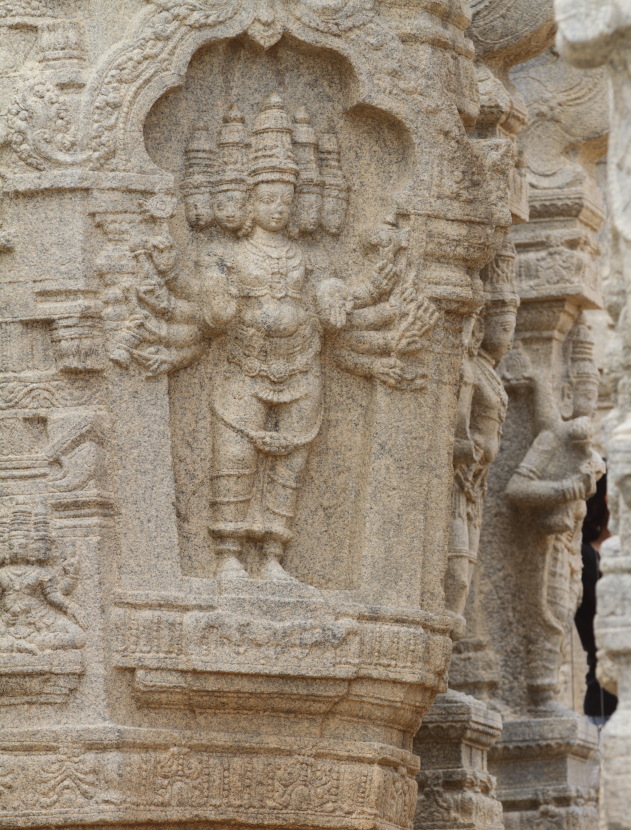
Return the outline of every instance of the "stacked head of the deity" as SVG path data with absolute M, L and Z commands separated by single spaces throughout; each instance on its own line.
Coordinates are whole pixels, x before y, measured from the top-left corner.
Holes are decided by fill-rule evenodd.
M 311 124 L 309 115 L 305 107 L 301 107 L 295 114 L 293 129 L 293 139 L 294 151 L 299 169 L 299 179 L 294 212 L 294 221 L 297 233 L 311 233 L 319 228 L 321 220 L 323 180 L 320 175 L 319 164 L 318 143 L 314 129 Z
M 214 221 L 222 230 L 234 233 L 241 229 L 246 219 L 249 185 L 247 170 L 247 156 L 248 146 L 244 118 L 236 104 L 232 104 L 223 118 L 218 143 L 218 163 L 213 177 L 212 188 Z
M 187 142 L 185 153 L 185 172 L 182 186 L 187 220 L 192 227 L 198 229 L 206 227 L 212 222 L 213 212 L 210 190 L 214 152 L 212 148 L 209 130 L 204 124 L 198 124 L 192 129 Z
M 42 563 L 49 559 L 51 550 L 51 542 L 48 517 L 44 514 L 33 513 L 30 509 L 22 507 L 16 507 L 11 514 L 8 531 L 8 544 L 0 558 L 3 564 L 31 564 Z
M 495 258 L 486 268 L 483 277 L 485 295 L 484 318 L 484 336 L 481 346 L 496 364 L 508 353 L 512 346 L 515 328 L 517 310 L 521 301 L 515 287 L 515 251 L 513 243 L 507 240 Z
M 245 235 L 252 227 L 254 206 L 262 186 L 286 187 L 285 199 L 291 199 L 291 216 L 286 230 L 293 235 L 312 233 L 321 228 L 329 234 L 339 234 L 344 224 L 348 203 L 348 186 L 340 165 L 340 150 L 334 133 L 323 134 L 319 142 L 306 109 L 300 106 L 292 121 L 279 94 L 274 92 L 262 103 L 249 133 L 246 127 L 244 116 L 234 102 L 223 117 L 215 153 L 210 146 L 208 130 L 202 126 L 194 128 L 187 145 L 183 188 L 189 222 L 196 229 L 212 223 L 227 233 Z
M 323 182 L 322 217 L 322 228 L 331 235 L 339 235 L 344 226 L 349 202 L 349 188 L 340 163 L 340 151 L 337 136 L 332 132 L 321 135 L 319 145 L 320 166 Z
M 252 186 L 264 183 L 287 183 L 296 186 L 299 173 L 293 150 L 292 141 L 293 128 L 280 96 L 276 93 L 272 93 L 263 104 L 255 120 L 252 132 L 251 162 L 249 173 Z

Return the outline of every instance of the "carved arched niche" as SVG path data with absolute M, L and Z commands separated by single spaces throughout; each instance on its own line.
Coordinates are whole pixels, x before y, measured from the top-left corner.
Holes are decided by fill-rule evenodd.
M 168 227 L 178 246 L 178 294 L 194 301 L 205 278 L 204 265 L 209 251 L 235 244 L 236 238 L 212 225 L 194 230 L 187 220 L 183 195 L 186 190 L 186 145 L 192 129 L 204 124 L 216 151 L 223 117 L 234 103 L 243 115 L 248 136 L 260 107 L 270 94 L 278 91 L 291 118 L 304 106 L 316 135 L 336 133 L 342 171 L 349 186 L 348 211 L 343 229 L 337 235 L 318 230 L 297 235 L 296 242 L 322 276 L 344 279 L 375 267 L 374 253 L 368 250 L 367 241 L 389 216 L 392 222 L 398 195 L 409 187 L 418 161 L 408 128 L 390 114 L 366 104 L 358 104 L 358 82 L 349 61 L 330 50 L 309 46 L 288 35 L 267 51 L 246 36 L 210 44 L 195 52 L 181 86 L 164 94 L 151 108 L 144 123 L 145 149 L 158 167 L 173 174 L 178 203 Z M 293 526 L 294 537 L 287 547 L 283 566 L 303 583 L 326 589 L 359 589 L 365 471 L 375 397 L 383 394 L 380 383 L 338 369 L 325 336 L 322 357 L 324 397 L 322 425 L 311 447 L 300 487 Z M 215 574 L 215 557 L 209 532 L 212 465 L 213 419 L 209 398 L 216 350 L 222 348 L 220 337 L 210 342 L 198 362 L 169 374 L 169 407 L 181 568 L 186 576 L 211 577 Z M 244 557 L 255 562 L 258 542 L 250 540 L 245 547 Z M 427 349 L 416 358 L 419 365 L 430 358 Z M 409 220 L 400 213 L 396 220 L 402 229 Z M 426 391 L 419 389 L 394 394 L 423 395 Z

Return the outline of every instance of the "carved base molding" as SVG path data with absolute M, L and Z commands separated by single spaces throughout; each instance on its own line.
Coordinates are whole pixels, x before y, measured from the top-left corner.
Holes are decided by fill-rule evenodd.
M 297 583 L 268 589 L 263 581 L 237 580 L 217 588 L 221 592 L 195 601 L 180 595 L 130 594 L 116 604 L 112 619 L 116 666 L 133 670 L 133 694 L 139 706 L 196 707 L 202 709 L 234 709 L 246 713 L 259 706 L 257 695 L 266 695 L 268 712 L 341 712 L 341 696 L 346 717 L 374 720 L 409 731 L 429 706 L 437 689 L 443 689 L 450 648 L 448 621 L 426 613 L 364 606 L 348 599 L 338 601 Z M 309 678 L 309 691 L 296 688 L 297 678 Z M 438 671 L 428 672 L 423 666 L 436 666 Z
M 276 741 L 221 735 L 198 739 L 194 734 L 169 730 L 97 727 L 60 732 L 8 730 L 0 750 L 0 827 L 25 828 L 62 826 L 97 828 L 107 825 L 127 827 L 146 822 L 169 829 L 182 824 L 187 828 L 202 821 L 239 827 L 346 828 L 354 830 L 401 828 L 409 826 L 416 798 L 414 777 L 419 761 L 410 753 L 375 743 L 285 739 Z M 29 780 L 29 788 L 16 787 L 18 780 Z
M 489 709 L 481 702 L 472 697 L 451 690 L 439 696 L 425 718 L 415 740 L 415 752 L 420 755 L 422 769 L 417 778 L 419 785 L 419 795 L 413 824 L 418 830 L 503 830 L 502 806 L 495 794 L 495 779 L 487 770 L 487 756 L 489 749 L 501 735 L 502 723 L 501 716 Z
M 568 710 L 567 715 L 546 718 L 505 721 L 501 739 L 491 751 L 489 758 L 490 771 L 497 777 L 498 795 L 503 805 L 506 830 L 546 830 L 552 828 L 563 830 L 596 830 L 598 823 L 597 799 L 599 762 L 596 730 L 582 717 Z
M 77 686 L 84 669 L 82 653 L 79 649 L 68 649 L 34 655 L 22 653 L 0 655 L 0 707 L 20 703 L 62 703 Z

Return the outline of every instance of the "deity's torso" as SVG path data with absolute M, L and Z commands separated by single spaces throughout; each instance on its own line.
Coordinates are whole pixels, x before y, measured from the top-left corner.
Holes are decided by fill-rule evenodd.
M 281 237 L 276 244 L 266 244 L 250 238 L 244 240 L 236 245 L 233 253 L 231 273 L 231 281 L 239 296 L 238 318 L 241 324 L 270 337 L 289 337 L 294 335 L 314 316 L 307 308 L 304 292 L 306 271 L 304 257 L 299 247 L 294 243 Z
M 19 618 L 23 621 L 35 615 L 39 617 L 43 614 L 48 614 L 51 610 L 46 600 L 42 595 L 42 585 L 48 581 L 50 577 L 46 569 L 37 566 L 16 564 L 4 566 L 0 571 L 0 610 L 5 614 L 9 622 L 14 617 Z
M 481 462 L 487 466 L 494 461 L 499 451 L 501 433 L 507 410 L 508 398 L 500 378 L 495 370 L 491 361 L 485 354 L 481 353 L 475 358 L 473 371 L 474 377 L 474 387 L 471 416 L 471 427 L 472 437 L 476 446 L 482 452 Z

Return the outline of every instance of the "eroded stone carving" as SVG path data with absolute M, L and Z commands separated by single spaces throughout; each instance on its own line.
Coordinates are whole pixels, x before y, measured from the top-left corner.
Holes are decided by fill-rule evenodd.
M 320 428 L 323 408 L 320 360 L 323 335 L 333 334 L 334 360 L 343 370 L 411 391 L 424 385 L 424 377 L 412 360 L 439 319 L 438 309 L 422 294 L 418 274 L 407 260 L 408 233 L 393 216 L 369 239 L 369 247 L 377 251 L 376 263 L 366 276 L 342 280 L 312 261 L 290 237 L 322 228 L 335 236 L 341 232 L 347 207 L 347 186 L 340 168 L 337 141 L 333 132 L 323 138 L 323 176 L 319 175 L 316 137 L 303 106 L 292 123 L 278 94 L 272 94 L 261 106 L 248 139 L 243 117 L 233 105 L 224 117 L 216 153 L 222 158 L 215 175 L 207 181 L 209 148 L 194 153 L 189 139 L 187 150 L 186 213 L 196 227 L 214 222 L 225 235 L 203 253 L 201 294 L 191 302 L 173 293 L 177 279 L 175 242 L 168 236 L 152 238 L 134 254 L 141 259 L 144 276 L 135 292 L 142 312 L 129 318 L 124 335 L 134 344 L 121 343 L 112 356 L 123 363 L 131 354 L 153 374 L 183 367 L 199 356 L 202 341 L 213 341 L 218 359 L 211 396 L 214 449 L 212 480 L 213 521 L 210 527 L 218 559 L 217 576 L 247 577 L 241 560 L 243 540 L 262 541 L 261 560 L 255 574 L 264 579 L 291 579 L 280 564 L 285 544 L 291 539 L 296 500 L 309 449 Z M 204 200 L 213 192 L 212 212 Z
M 80 611 L 69 598 L 78 580 L 80 566 L 75 552 L 52 556 L 49 519 L 45 512 L 33 512 L 27 507 L 16 507 L 4 518 L 2 546 L 3 550 L 0 568 L 0 674 L 2 678 L 0 705 L 31 701 L 56 702 L 76 686 L 82 667 L 81 651 L 86 641 L 84 630 L 86 623 Z
M 464 610 L 477 557 L 482 519 L 482 510 L 489 468 L 498 453 L 502 427 L 506 415 L 507 397 L 500 377 L 495 370 L 512 345 L 516 315 L 519 299 L 514 289 L 514 252 L 509 244 L 488 267 L 484 288 L 486 300 L 483 311 L 472 319 L 468 347 L 468 358 L 465 362 L 458 404 L 458 420 L 455 433 L 453 508 L 451 524 L 449 558 L 445 586 L 447 608 L 458 617 L 451 635 L 458 640 L 464 633 Z
M 559 30 L 557 40 L 560 51 L 569 62 L 579 67 L 605 67 L 610 81 L 610 114 L 611 128 L 607 160 L 607 199 L 611 214 L 613 275 L 607 287 L 607 307 L 616 323 L 615 339 L 610 348 L 609 367 L 613 381 L 615 406 L 608 418 L 606 445 L 608 460 L 608 478 L 616 487 L 609 487 L 608 497 L 615 536 L 604 544 L 601 562 L 603 577 L 598 586 L 596 630 L 599 664 L 599 678 L 609 690 L 620 695 L 619 707 L 603 732 L 603 754 L 604 758 L 602 823 L 609 828 L 629 828 L 629 738 L 631 723 L 628 714 L 628 687 L 625 679 L 629 671 L 630 636 L 629 613 L 629 573 L 628 539 L 629 403 L 628 287 L 629 212 L 627 199 L 629 110 L 627 102 L 629 85 L 628 60 L 629 43 L 628 34 L 629 10 L 625 4 L 611 1 L 604 3 L 583 2 L 573 5 L 563 2 L 555 2 Z
M 502 446 L 490 480 L 480 543 L 481 556 L 466 611 L 467 631 L 455 647 L 449 679 L 455 687 L 478 696 L 503 713 L 504 733 L 489 754 L 489 765 L 498 782 L 497 792 L 504 805 L 505 824 L 510 827 L 548 821 L 579 821 L 590 827 L 595 821 L 595 783 L 590 773 L 595 743 L 593 735 L 585 734 L 559 742 L 558 757 L 582 758 L 570 768 L 560 764 L 548 782 L 537 781 L 533 758 L 549 756 L 543 741 L 547 729 L 570 737 L 577 732 L 576 715 L 569 710 L 570 698 L 562 679 L 563 654 L 568 654 L 574 608 L 579 594 L 581 503 L 598 472 L 589 444 L 590 421 L 572 417 L 592 409 L 597 383 L 594 365 L 590 365 L 589 339 L 579 312 L 599 303 L 597 232 L 603 223 L 603 208 L 594 177 L 593 163 L 605 150 L 606 125 L 602 74 L 588 75 L 566 67 L 552 49 L 512 69 L 509 79 L 528 119 L 518 141 L 529 184 L 529 223 L 515 223 L 510 233 L 517 250 L 517 281 L 521 302 L 517 318 L 516 345 L 503 361 L 499 371 L 510 398 Z M 558 786 L 576 786 L 576 797 L 567 801 L 558 798 Z M 573 399 L 583 403 L 573 412 Z M 509 607 L 501 597 L 513 596 Z M 541 811 L 531 808 L 540 799 Z
M 587 326 L 580 321 L 575 327 L 571 339 L 571 353 L 568 369 L 568 420 L 563 419 L 548 379 L 540 376 L 534 368 L 526 367 L 525 377 L 532 382 L 537 436 L 507 485 L 506 496 L 515 507 L 531 515 L 533 523 L 548 539 L 543 565 L 536 569 L 538 581 L 532 593 L 541 604 L 530 631 L 531 656 L 527 663 L 529 692 L 533 711 L 539 716 L 555 712 L 555 700 L 559 691 L 559 677 L 564 648 L 568 648 L 568 636 L 580 593 L 580 531 L 585 511 L 584 502 L 595 490 L 595 482 L 604 472 L 604 462 L 591 446 L 592 428 L 591 419 L 598 395 L 599 375 L 592 357 L 593 342 Z
M 60 552 L 79 550 L 82 569 L 73 596 L 87 617 L 82 648 L 54 648 L 57 691 L 14 700 L 0 712 L 15 737 L 1 745 L 2 811 L 13 820 L 41 827 L 254 822 L 352 830 L 366 824 L 410 828 L 416 792 L 412 738 L 436 694 L 445 688 L 453 617 L 446 613 L 444 594 L 453 437 L 465 324 L 479 309 L 479 271 L 500 249 L 510 220 L 506 181 L 514 164 L 511 144 L 501 134 L 468 136 L 478 108 L 466 7 L 436 2 L 412 17 L 401 3 L 122 2 L 115 26 L 104 5 L 88 15 L 80 5 L 41 5 L 24 27 L 8 5 L 10 75 L 3 75 L 6 228 L 17 229 L 12 251 L 5 254 L 1 451 L 10 430 L 19 436 L 19 457 L 0 453 L 7 509 L 35 498 L 48 505 Z M 80 651 L 83 673 L 73 675 L 68 656 Z M 14 701 L 30 707 L 27 734 Z

